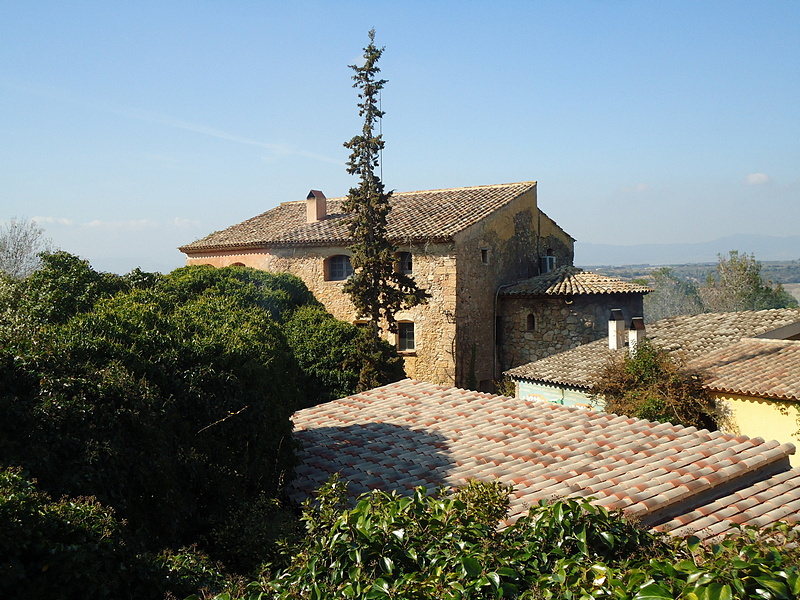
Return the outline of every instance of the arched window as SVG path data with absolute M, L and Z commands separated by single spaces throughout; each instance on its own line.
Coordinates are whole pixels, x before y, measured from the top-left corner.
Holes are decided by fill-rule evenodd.
M 527 331 L 535 331 L 536 327 L 536 322 L 535 315 L 531 313 L 530 312 L 527 316 L 526 321 L 526 327 Z
M 234 262 L 236 263 L 232 263 L 230 266 L 244 267 L 245 265 L 244 263 L 240 262 Z
M 336 281 L 345 280 L 353 274 L 353 269 L 350 261 L 350 257 L 346 255 L 335 255 L 327 259 L 326 272 L 326 280 Z
M 412 274 L 413 266 L 412 254 L 409 252 L 400 252 L 397 254 L 398 264 L 398 272 L 405 274 Z

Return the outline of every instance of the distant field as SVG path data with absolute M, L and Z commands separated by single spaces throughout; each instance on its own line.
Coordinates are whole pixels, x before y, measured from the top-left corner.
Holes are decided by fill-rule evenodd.
M 800 261 L 794 260 L 792 261 L 772 261 L 762 262 L 761 274 L 765 279 L 774 283 L 782 283 L 784 288 L 800 300 L 800 288 Z M 625 280 L 638 279 L 648 279 L 652 271 L 662 267 L 658 267 L 650 265 L 626 265 L 622 266 L 609 266 L 587 267 L 599 273 L 619 277 Z M 680 278 L 698 282 L 704 282 L 709 273 L 715 270 L 717 263 L 689 263 L 685 264 L 668 265 L 673 274 Z

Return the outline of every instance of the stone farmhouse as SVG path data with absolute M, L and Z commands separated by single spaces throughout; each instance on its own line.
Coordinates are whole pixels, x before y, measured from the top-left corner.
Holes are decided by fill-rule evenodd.
M 674 316 L 647 325 L 647 329 L 624 330 L 624 321 L 609 321 L 609 337 L 514 368 L 506 372 L 515 383 L 516 395 L 521 398 L 544 400 L 569 406 L 590 406 L 594 375 L 602 368 L 610 353 L 628 351 L 620 341 L 628 338 L 634 343 L 645 335 L 657 345 L 681 355 L 688 367 L 703 372 L 705 387 L 724 412 L 727 421 L 725 431 L 800 445 L 799 425 L 800 409 L 800 309 L 774 309 L 770 310 Z M 792 464 L 800 467 L 800 457 L 792 456 Z
M 286 491 L 296 500 L 306 499 L 335 472 L 349 482 L 348 492 L 353 497 L 373 489 L 409 494 L 417 485 L 433 489 L 439 486 L 461 487 L 471 479 L 497 480 L 512 487 L 510 521 L 522 515 L 532 503 L 557 497 L 583 497 L 611 509 L 619 509 L 641 520 L 644 525 L 678 535 L 694 534 L 709 540 L 734 531 L 735 524 L 765 526 L 780 520 L 800 523 L 800 469 L 791 469 L 789 459 L 796 449 L 790 444 L 648 421 L 540 401 L 498 396 L 408 379 L 294 413 L 295 437 L 302 443 L 295 479 Z
M 545 330 L 560 332 L 566 328 L 557 321 L 570 317 L 569 311 L 549 315 L 543 305 L 536 311 L 525 305 L 511 310 L 506 316 L 498 304 L 504 289 L 517 300 L 524 295 L 509 286 L 572 264 L 574 239 L 538 208 L 536 182 L 524 182 L 496 185 L 426 191 L 393 193 L 387 233 L 397 248 L 397 268 L 412 275 L 419 286 L 431 294 L 428 303 L 397 314 L 399 333 L 387 336 L 404 356 L 407 375 L 418 380 L 490 390 L 508 363 L 500 363 L 504 338 L 515 345 L 518 340 L 504 321 L 510 319 L 532 334 L 526 343 L 548 347 L 565 348 L 588 339 L 585 331 L 566 333 L 576 339 L 563 346 L 554 345 Z M 352 271 L 345 214 L 341 209 L 343 198 L 327 199 L 321 191 L 312 190 L 305 200 L 285 202 L 271 210 L 181 247 L 189 265 L 207 264 L 215 266 L 242 265 L 265 270 L 288 272 L 299 276 L 333 315 L 348 322 L 357 322 L 353 307 L 341 287 Z M 602 317 L 593 308 L 590 328 Z M 639 306 L 626 306 L 625 310 L 640 311 Z

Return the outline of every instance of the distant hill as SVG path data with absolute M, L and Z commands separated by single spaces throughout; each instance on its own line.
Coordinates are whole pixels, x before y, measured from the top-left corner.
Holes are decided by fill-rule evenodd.
M 727 254 L 731 249 L 754 254 L 759 261 L 784 261 L 800 259 L 800 235 L 785 237 L 778 237 L 754 235 L 734 235 L 707 242 L 676 244 L 645 244 L 629 246 L 575 242 L 575 265 L 583 267 L 634 265 L 670 265 L 692 263 L 716 263 L 718 254 Z

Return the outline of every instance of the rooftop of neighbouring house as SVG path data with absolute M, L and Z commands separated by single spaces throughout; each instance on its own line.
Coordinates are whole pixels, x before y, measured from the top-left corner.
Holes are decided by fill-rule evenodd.
M 627 293 L 648 293 L 653 290 L 647 286 L 624 281 L 620 279 L 599 274 L 572 266 L 561 266 L 549 272 L 518 283 L 500 291 L 500 295 L 509 296 L 608 294 Z
M 588 410 L 452 388 L 411 380 L 405 380 L 294 413 L 295 435 L 301 446 L 296 478 L 287 491 L 297 500 L 305 499 L 334 473 L 349 481 L 352 497 L 373 489 L 409 494 L 415 487 L 461 486 L 471 479 L 497 479 L 512 486 L 511 521 L 520 515 L 535 501 L 560 497 L 593 497 L 597 503 L 639 517 L 647 526 L 666 524 L 676 529 L 700 523 L 698 535 L 718 535 L 737 523 L 761 523 L 781 518 L 798 519 L 798 511 L 786 512 L 800 501 L 800 472 L 790 471 L 788 459 L 794 445 L 652 422 Z M 756 506 L 748 500 L 750 488 L 763 495 L 761 486 L 773 491 Z M 709 515 L 706 506 L 721 505 L 720 511 Z
M 704 387 L 712 391 L 780 400 L 800 401 L 800 341 L 788 340 L 749 338 L 719 349 L 690 362 L 688 366 L 703 372 Z
M 729 346 L 744 338 L 750 338 L 800 321 L 800 309 L 772 309 L 772 310 L 723 313 L 709 313 L 669 317 L 647 325 L 646 337 L 664 349 L 680 352 L 684 360 L 688 362 Z M 596 376 L 602 369 L 612 352 L 623 352 L 627 349 L 612 351 L 608 349 L 608 337 L 511 369 L 505 373 L 514 379 L 533 381 L 590 389 Z
M 411 192 L 397 192 L 392 194 L 387 226 L 388 237 L 397 243 L 420 241 L 437 241 L 450 240 L 456 234 L 477 223 L 525 193 L 535 190 L 536 182 L 528 182 Z M 286 245 L 325 245 L 350 243 L 345 221 L 351 216 L 341 209 L 346 198 L 326 199 L 326 217 L 314 222 L 307 222 L 305 200 L 286 202 L 266 212 L 179 248 L 183 252 L 193 252 L 216 249 Z

